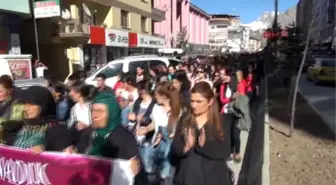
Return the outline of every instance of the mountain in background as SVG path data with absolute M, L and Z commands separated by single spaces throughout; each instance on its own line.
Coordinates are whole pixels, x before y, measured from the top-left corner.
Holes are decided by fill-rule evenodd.
M 257 20 L 245 25 L 246 26 L 250 27 L 250 28 L 252 31 L 252 35 L 254 35 L 257 37 L 261 37 L 261 36 L 264 31 L 265 30 L 272 27 L 273 22 L 274 18 L 274 11 L 272 12 L 266 11 L 268 12 L 264 12 L 262 15 L 261 14 Z M 284 28 L 289 25 L 296 22 L 296 6 L 293 7 L 288 9 L 284 12 L 282 13 L 278 13 L 278 23 L 282 26 L 280 27 Z

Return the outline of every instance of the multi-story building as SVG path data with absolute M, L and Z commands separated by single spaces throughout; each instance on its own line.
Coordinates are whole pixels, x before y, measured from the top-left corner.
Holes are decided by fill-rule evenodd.
M 302 40 L 306 40 L 311 21 L 312 21 L 311 37 L 312 45 L 331 44 L 334 38 L 335 22 L 335 0 L 299 0 L 297 7 L 297 14 L 296 18 L 298 28 L 301 28 L 302 33 Z
M 228 27 L 233 24 L 235 24 L 239 22 L 239 16 L 223 14 L 214 14 L 213 16 L 212 14 L 209 24 L 210 29 L 209 32 L 209 44 L 211 48 L 212 52 L 218 52 L 222 50 L 222 48 L 226 49 L 227 42 L 228 36 Z
M 249 36 L 250 32 L 249 28 L 240 24 L 234 24 L 228 27 L 228 36 L 226 44 L 227 49 L 231 52 L 239 52 L 248 51 L 249 49 Z
M 261 48 L 261 38 L 258 36 L 250 36 L 249 41 L 249 47 L 248 51 L 251 52 L 258 52 Z
M 55 1 L 61 1 L 61 15 L 51 18 L 38 19 L 38 30 L 41 60 L 47 65 L 55 77 L 63 78 L 79 68 L 87 70 L 91 70 L 119 57 L 135 53 L 146 53 L 153 52 L 160 48 L 164 47 L 165 41 L 163 37 L 154 36 L 152 26 L 154 22 L 159 22 L 165 19 L 165 11 L 152 7 L 152 1 L 148 0 L 116 0 L 112 1 L 100 0 L 52 0 Z M 32 27 L 31 21 L 27 21 L 25 25 L 27 31 L 24 32 L 26 40 L 24 41 L 26 50 L 34 54 L 35 52 L 34 47 L 29 47 L 34 43 Z
M 315 16 L 315 19 L 318 24 L 316 31 L 317 33 L 317 39 L 319 44 L 331 44 L 334 36 L 333 34 L 335 27 L 335 0 L 317 0 L 319 1 L 315 1 L 316 5 L 317 10 L 318 8 L 318 14 L 316 18 Z
M 313 17 L 314 1 L 315 0 L 299 0 L 298 5 L 297 3 L 296 21 L 297 26 L 299 27 L 302 33 L 301 35 L 301 39 L 304 40 L 307 38 L 309 28 Z M 313 25 L 316 26 L 318 25 Z M 316 24 L 315 22 L 314 24 Z
M 154 34 L 162 36 L 165 38 L 165 47 L 168 48 L 178 47 L 180 39 L 187 39 L 189 35 L 189 19 L 190 13 L 189 15 L 190 1 L 188 0 L 153 0 L 154 7 L 165 12 L 165 20 L 159 22 L 155 22 L 153 26 L 154 26 Z M 180 36 L 185 38 L 177 38 Z
M 190 24 L 189 25 L 188 50 L 192 53 L 208 53 L 210 48 L 208 43 L 209 39 L 209 21 L 211 17 L 210 15 L 192 3 L 190 6 L 190 11 L 189 20 Z
M 210 17 L 207 13 L 195 5 L 189 2 L 191 0 L 158 0 L 154 1 L 155 8 L 159 9 L 164 10 L 166 14 L 166 19 L 160 22 L 154 23 L 154 33 L 165 37 L 166 48 L 175 47 L 185 47 L 188 53 L 206 53 L 209 47 L 208 44 L 208 25 Z M 189 43 L 185 46 L 183 46 L 182 43 Z
M 0 54 L 21 54 L 20 39 L 19 33 L 20 31 L 20 25 L 23 19 L 28 17 L 30 13 L 29 5 L 29 1 L 25 0 L 13 0 L 9 1 L 5 1 L 1 2 L 0 11 Z
M 248 51 L 249 47 L 249 36 L 250 32 L 249 28 L 240 24 L 240 20 L 239 16 L 233 15 L 221 14 L 212 15 L 209 26 L 210 28 L 209 41 L 210 47 L 211 45 L 212 52 L 228 52 L 226 51 L 235 52 Z

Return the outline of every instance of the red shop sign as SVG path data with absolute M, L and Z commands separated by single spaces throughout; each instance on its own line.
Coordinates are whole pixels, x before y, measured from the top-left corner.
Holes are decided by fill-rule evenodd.
M 263 33 L 263 37 L 265 38 L 269 38 L 282 37 L 288 37 L 288 32 L 284 30 L 279 33 L 269 32 L 267 31 Z

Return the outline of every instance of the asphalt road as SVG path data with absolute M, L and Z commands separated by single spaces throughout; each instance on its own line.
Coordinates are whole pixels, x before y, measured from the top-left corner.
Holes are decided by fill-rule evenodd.
M 335 129 L 336 125 L 335 120 L 335 110 L 336 94 L 335 87 L 323 86 L 316 86 L 312 83 L 307 80 L 305 75 L 303 75 L 300 80 L 299 87 L 299 91 L 304 97 L 307 101 L 312 107 L 322 118 L 334 133 L 335 133 Z

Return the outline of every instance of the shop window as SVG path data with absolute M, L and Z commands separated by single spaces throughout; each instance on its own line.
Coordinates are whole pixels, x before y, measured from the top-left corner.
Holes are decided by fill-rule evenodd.
M 114 63 L 116 64 L 111 64 L 105 67 L 105 69 L 104 69 L 99 73 L 103 73 L 108 78 L 116 76 L 118 73 L 122 72 L 123 63 Z
M 147 18 L 142 16 L 141 19 L 141 28 L 142 32 L 146 32 L 147 34 L 148 30 L 148 19 Z
M 133 61 L 129 63 L 129 72 L 132 73 L 136 73 L 137 66 L 138 67 L 142 67 L 144 70 L 146 74 L 148 71 L 148 61 Z
M 121 27 L 124 28 L 130 28 L 129 19 L 129 12 L 122 10 L 121 11 Z

